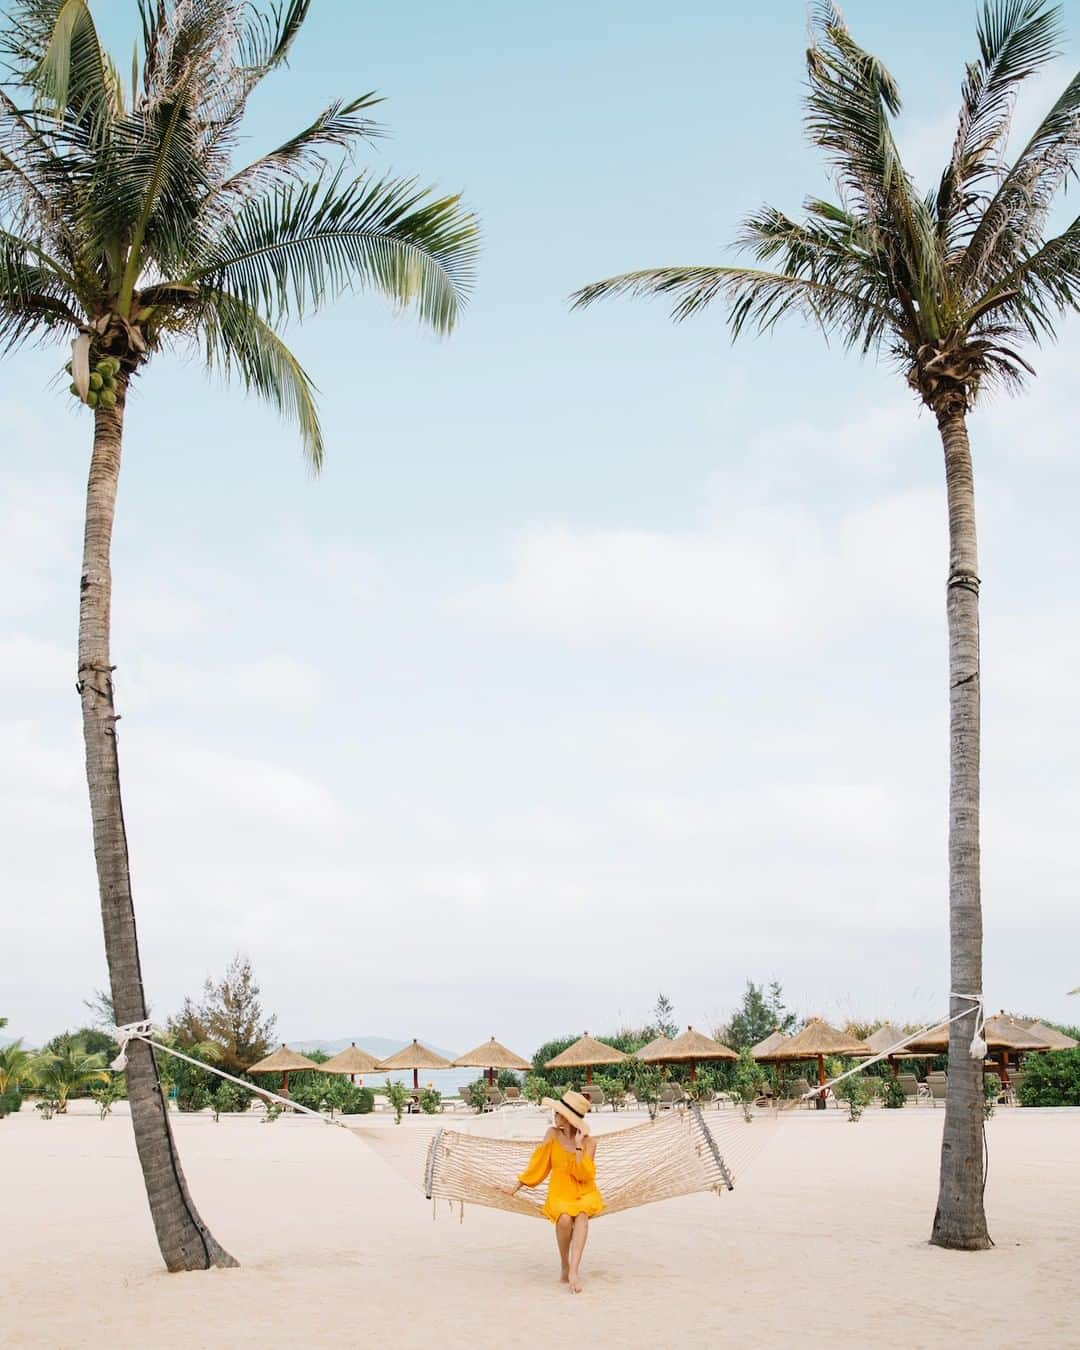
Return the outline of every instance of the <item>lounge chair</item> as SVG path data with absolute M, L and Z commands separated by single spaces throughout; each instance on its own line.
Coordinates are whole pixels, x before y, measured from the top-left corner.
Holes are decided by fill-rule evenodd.
M 927 1084 L 930 1094 L 931 1105 L 935 1106 L 939 1102 L 944 1106 L 946 1101 L 947 1091 L 947 1077 L 944 1073 L 928 1077 Z
M 494 1111 L 504 1103 L 504 1099 L 502 1091 L 496 1087 L 490 1087 L 487 1092 L 487 1099 L 484 1111 Z
M 587 1097 L 590 1102 L 592 1109 L 598 1110 L 605 1104 L 606 1098 L 602 1089 L 593 1085 L 588 1085 L 583 1090 L 583 1094 Z
M 906 1073 L 897 1074 L 896 1080 L 904 1091 L 906 1103 L 916 1105 L 925 1100 L 931 1100 L 930 1091 L 924 1084 L 920 1084 L 914 1074 Z
M 670 1109 L 675 1105 L 677 1100 L 674 1088 L 671 1084 L 665 1086 L 660 1090 L 658 1100 L 660 1110 Z
M 518 1087 L 510 1086 L 504 1090 L 504 1105 L 511 1106 L 515 1106 L 525 1104 L 526 1099 L 522 1097 L 521 1091 Z

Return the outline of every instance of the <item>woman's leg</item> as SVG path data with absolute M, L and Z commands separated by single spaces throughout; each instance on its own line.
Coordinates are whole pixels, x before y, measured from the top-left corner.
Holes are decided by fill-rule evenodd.
M 569 1278 L 569 1267 L 571 1242 L 573 1231 L 573 1218 L 568 1214 L 561 1214 L 556 1223 L 556 1235 L 561 1265 L 561 1282 L 567 1282 Z
M 586 1243 L 588 1234 L 589 1220 L 587 1214 L 581 1213 L 574 1217 L 570 1249 L 569 1272 L 569 1284 L 572 1293 L 579 1293 L 583 1290 L 580 1278 L 580 1264 Z

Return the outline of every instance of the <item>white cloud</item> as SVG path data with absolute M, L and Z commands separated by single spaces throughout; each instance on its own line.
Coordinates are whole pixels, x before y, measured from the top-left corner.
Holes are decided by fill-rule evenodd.
M 642 530 L 593 530 L 554 526 L 531 528 L 513 544 L 512 573 L 506 581 L 475 587 L 448 601 L 448 612 L 473 626 L 550 636 L 588 644 L 627 639 L 641 643 L 672 642 L 729 650 L 744 644 L 775 646 L 813 640 L 899 615 L 927 620 L 940 611 L 946 527 L 939 500 L 931 493 L 905 493 L 864 510 L 848 513 L 833 530 L 799 508 L 738 507 L 705 529 L 677 533 Z

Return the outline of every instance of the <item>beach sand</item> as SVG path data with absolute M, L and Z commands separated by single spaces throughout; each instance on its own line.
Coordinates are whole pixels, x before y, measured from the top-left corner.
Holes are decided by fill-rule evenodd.
M 1000 1110 L 988 1126 L 990 1161 L 987 1207 L 996 1248 L 983 1254 L 948 1253 L 928 1246 L 943 1114 L 928 1108 L 870 1112 L 854 1125 L 840 1111 L 791 1113 L 778 1123 L 732 1194 L 694 1196 L 603 1218 L 594 1223 L 583 1269 L 586 1291 L 576 1298 L 558 1283 L 552 1229 L 544 1222 L 467 1206 L 463 1224 L 442 1205 L 438 1212 L 370 1147 L 346 1132 L 301 1119 L 174 1117 L 175 1133 L 193 1196 L 214 1233 L 242 1263 L 238 1270 L 168 1276 L 160 1265 L 126 1115 L 118 1111 L 104 1123 L 77 1102 L 71 1116 L 44 1123 L 30 1109 L 0 1122 L 1 1266 L 4 1276 L 0 1345 L 21 1347 L 319 1347 L 551 1347 L 797 1346 L 962 1347 L 966 1350 L 1080 1347 L 1080 1112 Z M 417 1122 L 364 1118 L 405 1151 Z M 608 1117 L 605 1128 L 634 1121 Z

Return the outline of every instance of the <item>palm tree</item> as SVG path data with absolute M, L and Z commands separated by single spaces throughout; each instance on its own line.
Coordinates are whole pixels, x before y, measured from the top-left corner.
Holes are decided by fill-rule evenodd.
M 1004 158 L 1017 88 L 1057 54 L 1059 11 L 1042 0 L 988 0 L 978 19 L 979 58 L 966 68 L 959 124 L 951 154 L 936 190 L 920 197 L 901 162 L 890 124 L 901 108 L 896 84 L 880 61 L 857 46 L 836 7 L 826 0 L 814 9 L 806 123 L 810 139 L 825 152 L 834 174 L 840 204 L 811 198 L 800 222 L 769 206 L 748 217 L 738 243 L 773 270 L 728 266 L 671 267 L 630 273 L 587 286 L 573 297 L 578 307 L 618 293 L 672 296 L 675 319 L 689 318 L 717 299 L 726 300 L 733 337 L 750 325 L 765 331 L 787 314 L 799 314 L 863 353 L 886 354 L 936 419 L 944 452 L 949 530 L 947 589 L 950 719 L 949 878 L 952 1014 L 972 1006 L 955 995 L 982 991 L 979 808 L 980 700 L 978 574 L 972 465 L 966 420 L 980 393 L 996 385 L 1015 389 L 1032 370 L 1015 346 L 1053 337 L 1056 316 L 1080 300 L 1080 218 L 1055 237 L 1046 237 L 1048 211 L 1076 164 L 1080 145 L 1080 76 L 1074 77 L 1011 164 Z M 990 1244 L 983 1207 L 982 1066 L 969 1055 L 974 1016 L 951 1023 L 948 1097 L 933 1243 L 978 1250 Z
M 32 1075 L 32 1066 L 34 1057 L 29 1051 L 22 1049 L 22 1040 L 18 1039 L 0 1048 L 0 1098 L 17 1091 L 21 1084 L 29 1080 Z
M 43 1051 L 33 1062 L 34 1083 L 58 1101 L 57 1111 L 66 1113 L 69 1095 L 97 1083 L 109 1083 L 104 1054 L 89 1053 L 82 1039 L 63 1037 L 54 1051 Z
M 86 0 L 13 0 L 0 27 L 0 52 L 9 75 L 0 90 L 0 341 L 10 347 L 34 339 L 72 337 L 72 393 L 94 411 L 80 593 L 78 673 L 96 862 L 113 1006 L 118 1024 L 146 1018 L 121 802 L 110 642 L 110 550 L 127 393 L 148 362 L 168 348 L 194 347 L 210 368 L 237 379 L 296 423 L 308 461 L 317 471 L 325 451 L 311 382 L 274 327 L 286 316 L 302 316 L 348 290 L 374 288 L 443 333 L 454 325 L 470 285 L 477 247 L 477 223 L 454 196 L 435 197 L 412 181 L 347 172 L 341 154 L 377 132 L 364 113 L 377 101 L 372 94 L 330 104 L 296 134 L 258 161 L 237 168 L 231 163 L 248 97 L 263 79 L 283 66 L 312 0 L 136 0 L 140 34 L 128 88 L 102 46 Z M 128 1085 L 137 1146 L 162 1255 L 170 1271 L 236 1264 L 207 1231 L 188 1195 L 149 1048 L 138 1040 L 129 1046 Z

